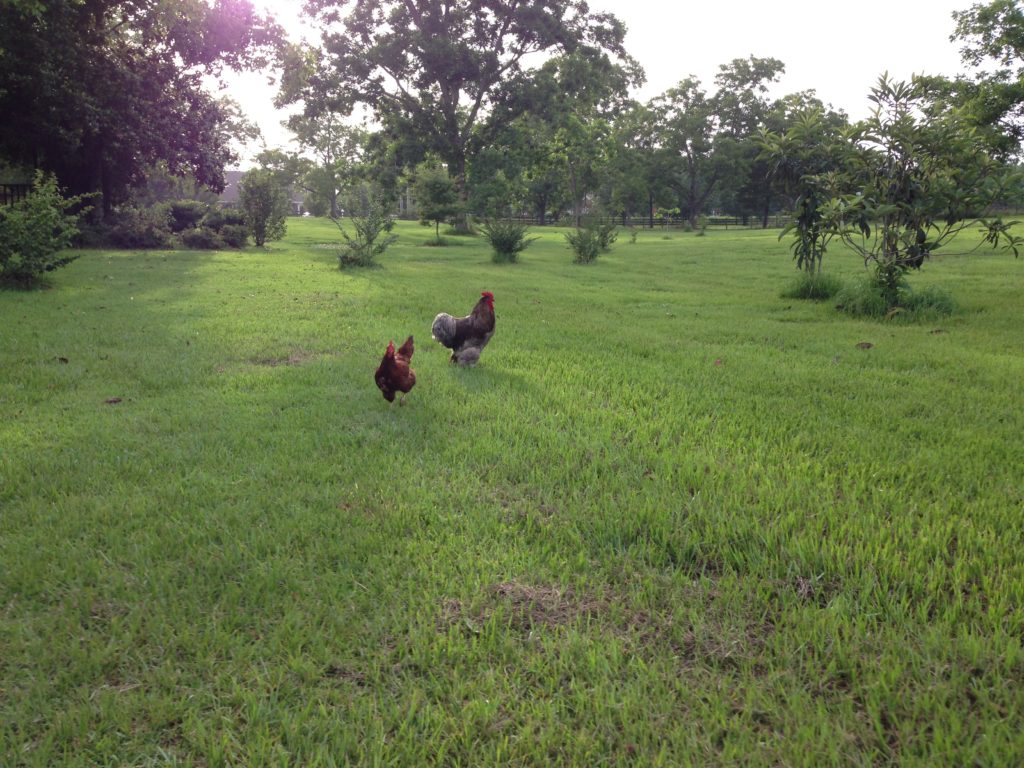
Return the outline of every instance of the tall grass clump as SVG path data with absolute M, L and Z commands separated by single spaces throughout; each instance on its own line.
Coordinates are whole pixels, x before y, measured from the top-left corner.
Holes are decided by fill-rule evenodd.
M 910 322 L 951 315 L 957 306 L 951 295 L 943 289 L 935 287 L 912 290 L 904 280 L 899 283 L 895 301 L 890 297 L 890 285 L 872 276 L 844 287 L 835 294 L 837 310 L 856 317 L 895 318 Z
M 811 271 L 804 271 L 780 293 L 781 298 L 819 300 L 830 299 L 837 295 L 843 288 L 843 283 L 838 277 Z
M 518 261 L 519 254 L 538 238 L 528 238 L 529 227 L 525 224 L 510 220 L 494 220 L 485 222 L 480 228 L 480 232 L 493 248 L 492 260 L 499 263 L 514 263 Z

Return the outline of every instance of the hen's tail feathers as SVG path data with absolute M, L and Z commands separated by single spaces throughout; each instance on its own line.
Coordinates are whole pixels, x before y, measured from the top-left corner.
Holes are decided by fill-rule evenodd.
M 397 351 L 397 355 L 407 361 L 411 360 L 411 358 L 414 352 L 414 342 L 413 337 L 411 334 Z
M 431 332 L 433 338 L 447 348 L 451 349 L 454 342 L 454 338 L 456 330 L 456 318 L 446 313 L 439 313 L 435 318 L 433 322 Z

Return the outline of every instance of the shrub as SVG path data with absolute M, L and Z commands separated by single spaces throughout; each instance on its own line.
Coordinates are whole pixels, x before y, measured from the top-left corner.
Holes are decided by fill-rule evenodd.
M 245 225 L 245 213 L 239 209 L 214 207 L 209 210 L 200 222 L 200 226 L 207 227 L 220 233 L 225 226 L 230 226 Z
M 566 233 L 565 237 L 574 253 L 574 262 L 580 264 L 592 263 L 596 259 L 601 249 L 599 238 L 592 228 L 582 228 L 572 232 Z
M 171 247 L 172 241 L 169 222 L 169 213 L 166 208 L 160 207 L 142 209 L 129 207 L 119 210 L 108 231 L 108 238 L 114 246 L 127 249 L 162 249 Z
M 809 299 L 814 300 L 831 299 L 841 291 L 843 287 L 842 281 L 834 276 L 811 271 L 801 271 L 797 279 L 792 282 L 781 294 L 781 298 L 798 299 Z
M 233 248 L 243 248 L 247 246 L 248 242 L 249 230 L 244 224 L 224 224 L 218 231 L 219 236 L 226 246 Z
M 245 216 L 245 220 L 257 246 L 262 247 L 266 241 L 279 239 L 284 236 L 286 229 L 285 219 L 290 211 L 290 205 L 286 191 L 279 183 L 272 172 L 262 169 L 255 169 L 246 173 L 239 185 L 240 204 Z
M 389 246 L 398 239 L 397 235 L 390 234 L 396 222 L 381 199 L 368 199 L 365 206 L 365 215 L 352 217 L 353 232 L 352 236 L 347 232 L 341 219 L 333 219 L 344 240 L 342 251 L 338 254 L 339 268 L 372 266 L 376 264 L 377 257 L 383 254 Z
M 503 221 L 487 221 L 480 229 L 484 237 L 490 244 L 493 250 L 492 258 L 496 262 L 515 263 L 518 259 L 518 255 L 538 238 L 527 238 L 529 227 L 523 223 L 509 220 Z
M 196 200 L 183 199 L 169 202 L 165 204 L 168 213 L 170 230 L 174 233 L 180 233 L 186 230 L 197 228 L 209 209 L 209 204 Z
M 209 228 L 204 227 L 189 229 L 181 233 L 180 237 L 183 245 L 188 248 L 202 250 L 216 250 L 222 248 L 225 244 L 217 232 Z
M 44 273 L 68 264 L 78 256 L 59 253 L 69 247 L 77 231 L 78 214 L 67 214 L 67 208 L 82 203 L 83 197 L 65 199 L 61 194 L 54 177 L 38 173 L 33 190 L 22 200 L 10 207 L 0 207 L 0 282 L 29 288 Z
M 618 229 L 615 224 L 610 222 L 595 222 L 592 226 L 601 251 L 609 251 L 613 243 L 617 240 L 618 234 Z

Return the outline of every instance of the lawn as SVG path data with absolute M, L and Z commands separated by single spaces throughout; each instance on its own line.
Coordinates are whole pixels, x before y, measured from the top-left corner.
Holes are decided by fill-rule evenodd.
M 1005 255 L 939 256 L 912 283 L 949 289 L 960 306 L 951 317 L 915 322 L 850 320 L 823 303 L 778 298 L 796 270 L 776 231 L 643 232 L 633 244 L 625 235 L 592 266 L 573 266 L 560 230 L 546 229 L 516 265 L 494 265 L 482 240 L 449 237 L 449 247 L 424 247 L 434 231 L 408 223 L 378 269 L 338 271 L 330 222 L 291 219 L 286 240 L 243 252 L 85 252 L 42 291 L 0 294 L 0 765 L 382 766 L 1017 765 L 1024 763 L 1024 353 L 1024 264 Z M 437 311 L 466 315 L 484 288 L 495 293 L 498 328 L 477 369 L 454 369 L 428 331 Z M 415 334 L 417 385 L 402 408 L 383 401 L 372 376 L 387 343 Z M 850 280 L 864 271 L 856 256 L 836 250 L 824 257 L 826 269 Z

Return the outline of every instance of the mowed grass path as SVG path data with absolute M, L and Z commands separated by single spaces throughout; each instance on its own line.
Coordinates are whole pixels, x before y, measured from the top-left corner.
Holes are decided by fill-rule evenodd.
M 1024 354 L 1024 264 L 1006 256 L 938 257 L 913 282 L 947 287 L 961 306 L 953 317 L 913 325 L 839 317 L 830 306 L 777 297 L 796 270 L 775 232 L 643 233 L 634 245 L 625 236 L 593 266 L 573 266 L 559 230 L 545 230 L 517 265 L 494 265 L 480 239 L 445 248 L 422 247 L 433 232 L 408 223 L 380 269 L 339 272 L 329 242 L 338 240 L 330 222 L 291 219 L 286 241 L 243 252 L 90 252 L 54 275 L 52 290 L 0 296 L 0 765 L 392 766 L 719 765 L 1018 765 L 1024 763 Z M 454 369 L 428 332 L 435 312 L 468 313 L 483 288 L 495 292 L 498 329 L 476 370 Z M 387 341 L 415 334 L 418 383 L 402 408 L 385 403 L 371 378 Z M 856 257 L 835 250 L 825 266 L 849 279 L 864 272 Z

